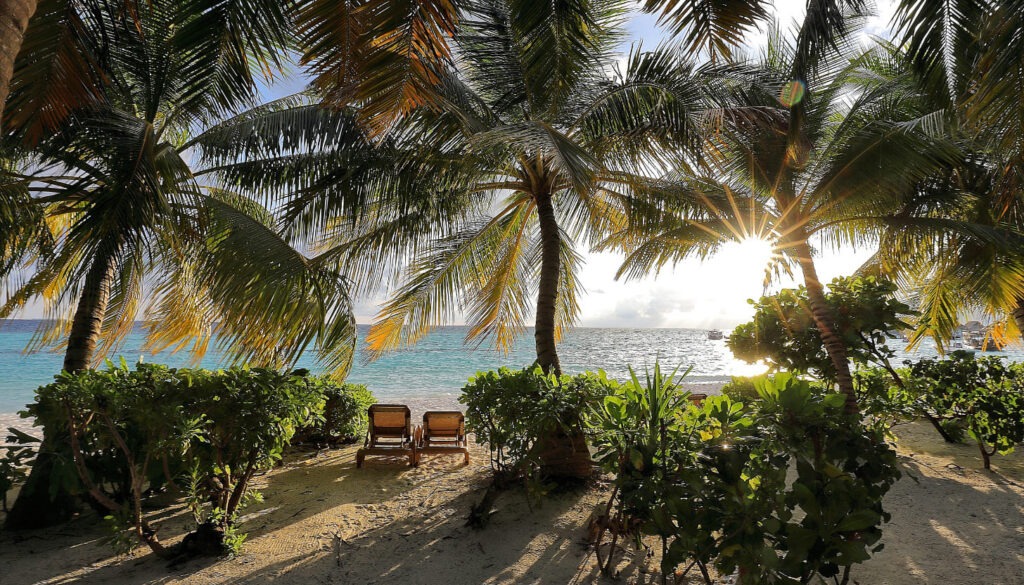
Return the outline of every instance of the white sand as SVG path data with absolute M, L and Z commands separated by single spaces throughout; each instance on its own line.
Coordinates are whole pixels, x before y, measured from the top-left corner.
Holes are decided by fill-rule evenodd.
M 242 528 L 250 534 L 243 553 L 235 559 L 196 560 L 174 570 L 142 548 L 129 557 L 115 557 L 102 540 L 105 531 L 89 514 L 64 526 L 39 532 L 0 535 L 0 582 L 4 585 L 86 583 L 121 585 L 144 583 L 230 584 L 249 583 L 391 583 L 418 584 L 656 582 L 656 560 L 630 554 L 620 562 L 620 581 L 597 578 L 594 555 L 585 538 L 591 513 L 607 496 L 607 485 L 599 482 L 583 492 L 556 496 L 532 509 L 520 491 L 505 492 L 498 502 L 498 510 L 488 528 L 480 532 L 464 527 L 465 518 L 487 481 L 486 453 L 476 447 L 472 465 L 462 468 L 459 457 L 430 457 L 416 470 L 398 460 L 370 459 L 363 470 L 354 469 L 354 446 L 314 456 L 310 453 L 294 454 L 286 465 L 261 478 L 266 501 L 249 509 Z M 913 424 L 901 428 L 901 459 L 905 475 L 885 500 L 894 520 L 884 528 L 886 548 L 868 563 L 854 568 L 853 581 L 862 585 L 967 584 L 1024 585 L 1024 488 L 1024 455 L 995 458 L 996 473 L 983 472 L 973 445 L 944 445 L 927 425 Z M 163 540 L 174 544 L 189 527 L 189 518 L 180 507 L 151 511 Z

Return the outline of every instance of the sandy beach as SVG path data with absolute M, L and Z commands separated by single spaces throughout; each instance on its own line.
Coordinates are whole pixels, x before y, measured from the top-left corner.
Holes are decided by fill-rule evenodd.
M 318 454 L 300 451 L 289 455 L 286 465 L 260 478 L 266 501 L 246 510 L 242 528 L 250 534 L 243 553 L 235 558 L 195 560 L 173 569 L 141 547 L 128 557 L 112 555 L 102 523 L 88 513 L 66 525 L 46 531 L 0 535 L 0 566 L 4 566 L 3 584 L 86 584 L 123 585 L 143 583 L 231 584 L 250 583 L 400 583 L 415 584 L 657 582 L 657 558 L 630 550 L 620 558 L 618 582 L 598 576 L 593 548 L 587 542 L 587 527 L 594 510 L 608 497 L 608 478 L 593 481 L 587 488 L 551 497 L 536 507 L 517 489 L 502 494 L 490 525 L 480 532 L 463 526 L 471 506 L 478 501 L 489 476 L 485 451 L 477 445 L 471 465 L 463 467 L 458 457 L 429 457 L 415 470 L 398 460 L 372 459 L 362 470 L 354 468 L 355 445 Z M 928 426 L 913 424 L 899 428 L 901 463 L 905 475 L 885 499 L 894 519 L 885 527 L 885 549 L 853 572 L 853 581 L 862 585 L 967 584 L 1019 585 L 1024 583 L 1024 528 L 1019 521 L 1024 510 L 1024 457 L 1019 453 L 995 459 L 995 473 L 984 472 L 972 445 L 943 445 Z M 163 540 L 175 544 L 190 527 L 190 518 L 179 504 L 151 512 Z

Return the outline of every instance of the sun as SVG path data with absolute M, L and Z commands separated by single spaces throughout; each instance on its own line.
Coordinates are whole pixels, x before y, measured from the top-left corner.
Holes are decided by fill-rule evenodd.
M 743 272 L 748 273 L 752 271 L 762 272 L 769 263 L 773 255 L 773 246 L 769 241 L 755 237 L 748 237 L 741 240 L 727 243 L 722 245 L 719 254 L 723 259 L 728 258 L 728 263 Z

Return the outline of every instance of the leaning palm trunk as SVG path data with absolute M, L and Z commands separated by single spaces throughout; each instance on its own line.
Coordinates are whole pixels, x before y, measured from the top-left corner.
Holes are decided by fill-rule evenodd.
M 4 105 L 9 93 L 11 79 L 13 75 L 15 61 L 22 44 L 24 33 L 28 25 L 29 20 L 36 10 L 37 6 L 37 0 L 3 0 L 0 4 L 0 127 L 2 127 Z
M 63 369 L 68 372 L 76 372 L 88 368 L 93 360 L 110 296 L 110 290 L 115 274 L 116 265 L 112 256 L 102 253 L 95 260 L 86 277 L 83 290 L 74 316 L 68 342 Z
M 821 336 L 823 343 L 835 369 L 837 382 L 840 390 L 846 397 L 844 411 L 850 415 L 860 412 L 854 388 L 845 344 L 833 327 L 835 320 L 826 301 L 823 287 L 818 277 L 806 238 L 802 238 L 795 246 L 798 259 L 805 281 L 812 316 Z
M 61 458 L 69 459 L 68 444 L 70 437 L 66 432 L 56 435 L 44 429 L 43 440 L 29 476 L 5 522 L 5 528 L 18 530 L 40 528 L 66 522 L 77 510 L 77 501 L 63 484 L 53 484 L 54 467 Z M 64 363 L 64 371 L 76 372 L 88 367 L 92 361 L 109 299 L 111 286 L 116 268 L 114 258 L 108 254 L 100 254 L 94 261 L 86 277 L 83 289 L 73 321 Z

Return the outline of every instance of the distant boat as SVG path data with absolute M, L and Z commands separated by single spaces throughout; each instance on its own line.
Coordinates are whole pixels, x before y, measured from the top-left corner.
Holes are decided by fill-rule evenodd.
M 724 335 L 722 331 L 716 329 L 712 329 L 707 332 L 707 338 L 710 340 L 719 340 L 723 339 Z

